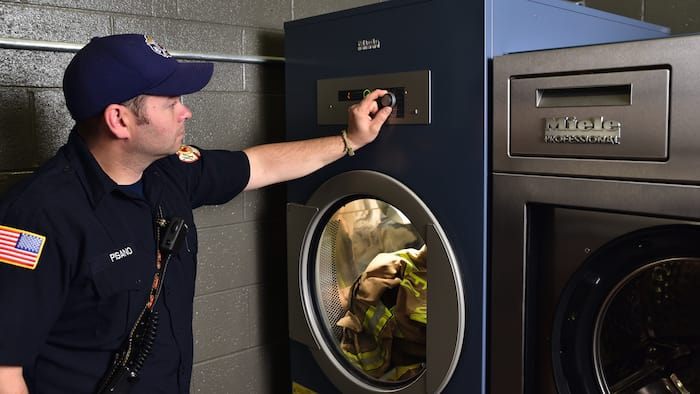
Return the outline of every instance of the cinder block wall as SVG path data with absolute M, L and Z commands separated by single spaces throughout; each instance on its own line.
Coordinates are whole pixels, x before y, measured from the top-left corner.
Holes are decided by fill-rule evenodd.
M 260 190 L 247 192 L 225 205 L 198 209 L 195 214 L 200 236 L 200 258 L 194 319 L 195 351 L 192 393 L 290 393 L 287 354 L 286 265 L 284 247 L 284 190 L 280 185 Z M 92 37 L 116 33 L 142 33 L 151 35 L 170 51 L 218 54 L 283 57 L 283 25 L 286 21 L 376 2 L 367 0 L 105 0 L 0 0 L 0 37 L 84 44 Z M 65 141 L 73 123 L 64 105 L 61 87 L 62 73 L 74 53 L 0 48 L 0 194 L 51 156 Z M 188 124 L 186 142 L 208 148 L 240 149 L 254 144 L 284 140 L 284 65 L 280 63 L 248 64 L 217 61 L 213 80 L 204 91 L 184 98 L 195 115 Z

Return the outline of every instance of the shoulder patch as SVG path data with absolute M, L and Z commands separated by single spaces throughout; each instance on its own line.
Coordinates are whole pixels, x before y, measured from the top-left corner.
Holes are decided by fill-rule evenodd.
M 186 163 L 190 163 L 195 162 L 199 159 L 201 155 L 200 151 L 196 148 L 188 145 L 182 145 L 177 153 L 179 160 Z
M 0 263 L 5 263 L 33 270 L 37 265 L 46 240 L 45 236 L 10 227 L 0 226 Z

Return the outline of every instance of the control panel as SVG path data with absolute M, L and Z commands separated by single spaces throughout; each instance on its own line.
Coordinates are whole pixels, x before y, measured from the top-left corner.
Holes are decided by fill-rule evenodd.
M 390 92 L 378 100 L 378 106 L 393 106 L 393 111 L 386 123 L 393 124 L 431 124 L 430 73 L 429 69 L 418 71 L 339 78 L 317 80 L 317 121 L 319 125 L 342 125 L 347 124 L 348 114 L 348 108 L 362 100 L 367 94 L 376 89 L 383 89 Z

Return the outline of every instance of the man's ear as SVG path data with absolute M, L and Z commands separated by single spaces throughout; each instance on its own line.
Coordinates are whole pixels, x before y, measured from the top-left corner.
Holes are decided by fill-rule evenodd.
M 111 104 L 104 109 L 103 115 L 105 123 L 115 137 L 119 139 L 126 139 L 130 138 L 130 132 L 129 125 L 133 116 L 129 109 L 122 105 L 118 104 Z

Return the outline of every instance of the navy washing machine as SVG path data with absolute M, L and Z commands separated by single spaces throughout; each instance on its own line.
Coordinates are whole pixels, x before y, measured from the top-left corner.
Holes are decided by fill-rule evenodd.
M 494 58 L 493 216 L 491 274 L 490 375 L 491 387 L 495 393 L 577 394 L 612 393 L 686 394 L 700 392 L 700 194 L 700 140 L 697 95 L 700 90 L 700 36 L 677 37 L 506 55 Z
M 489 60 L 497 53 L 663 36 L 668 30 L 556 0 L 467 1 L 459 0 L 408 0 L 387 2 L 285 23 L 287 140 L 339 134 L 347 122 L 347 108 L 373 89 L 385 88 L 397 98 L 394 110 L 377 141 L 309 176 L 288 183 L 287 228 L 289 325 L 292 380 L 294 392 L 393 393 L 486 392 L 486 238 L 488 179 Z

